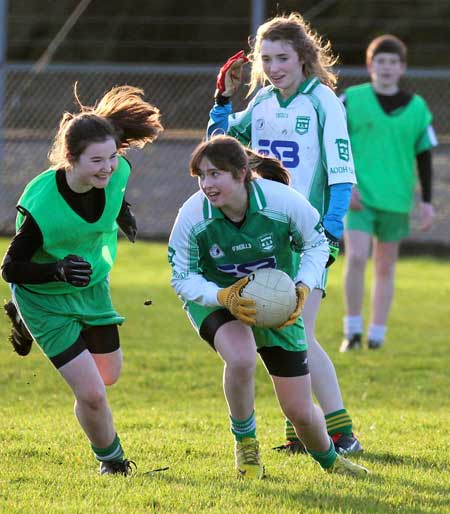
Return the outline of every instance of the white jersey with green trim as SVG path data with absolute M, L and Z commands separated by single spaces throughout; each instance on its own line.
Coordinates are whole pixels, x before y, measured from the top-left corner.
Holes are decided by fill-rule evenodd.
M 224 216 L 221 210 L 213 206 L 201 190 L 191 196 L 180 209 L 169 239 L 169 261 L 172 267 L 171 285 L 183 300 L 196 302 L 208 306 L 218 306 L 217 293 L 220 288 L 226 287 L 257 269 L 270 267 L 280 269 L 290 275 L 296 283 L 301 281 L 312 290 L 320 280 L 328 258 L 329 250 L 317 210 L 299 193 L 292 188 L 266 179 L 260 179 L 249 182 L 249 203 L 244 222 L 239 227 Z M 294 251 L 302 254 L 300 267 L 294 268 L 298 263 L 298 259 L 292 259 Z
M 356 183 L 353 159 L 347 128 L 344 106 L 331 89 L 314 77 L 301 84 L 298 92 L 287 100 L 282 99 L 278 90 L 272 86 L 262 88 L 252 100 L 244 111 L 232 114 L 228 119 L 228 133 L 256 151 L 278 158 L 291 173 L 293 187 L 305 195 L 322 216 L 326 213 L 328 205 L 328 186 L 340 183 Z

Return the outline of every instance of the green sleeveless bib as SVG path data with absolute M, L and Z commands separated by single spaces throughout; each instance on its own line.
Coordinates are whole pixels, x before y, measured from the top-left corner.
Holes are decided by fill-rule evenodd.
M 92 264 L 93 273 L 88 288 L 105 279 L 112 267 L 117 253 L 117 227 L 116 219 L 119 214 L 131 169 L 129 164 L 123 157 L 119 157 L 119 164 L 114 172 L 108 185 L 105 189 L 105 207 L 101 216 L 96 222 L 90 223 L 81 218 L 67 203 L 58 190 L 56 180 L 56 171 L 51 169 L 40 174 L 28 184 L 17 204 L 30 212 L 42 232 L 43 240 L 43 247 L 32 257 L 32 262 L 41 263 L 53 262 L 63 258 L 69 254 L 79 255 Z M 51 282 L 43 284 L 26 285 L 28 289 L 43 294 L 64 294 L 73 292 L 80 289 L 64 282 Z M 20 228 L 24 218 L 23 214 L 19 212 L 16 221 L 16 231 Z

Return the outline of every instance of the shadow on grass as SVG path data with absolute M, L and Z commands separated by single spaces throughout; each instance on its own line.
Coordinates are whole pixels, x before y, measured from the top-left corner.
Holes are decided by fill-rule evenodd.
M 100 477 L 93 469 L 82 473 L 82 482 L 89 483 L 96 475 L 99 483 L 108 484 L 108 480 L 112 478 L 114 482 L 122 480 L 126 490 L 136 491 L 136 487 L 148 488 L 149 484 L 164 484 L 191 503 L 190 508 L 200 507 L 206 502 L 209 507 L 218 507 L 227 502 L 232 513 L 234 505 L 242 500 L 249 501 L 248 493 L 258 495 L 258 505 L 268 507 L 267 512 L 291 512 L 293 504 L 299 506 L 298 512 L 319 511 L 370 513 L 385 513 L 392 512 L 410 514 L 416 512 L 448 512 L 447 489 L 442 485 L 425 484 L 402 478 L 395 479 L 398 492 L 393 496 L 391 478 L 375 473 L 365 478 L 354 478 L 324 475 L 317 487 L 311 486 L 305 489 L 305 484 L 293 482 L 285 478 L 269 476 L 261 481 L 247 481 L 234 478 L 231 473 L 231 465 L 224 476 L 208 473 L 202 476 L 190 474 L 189 468 L 171 463 L 169 469 L 162 471 L 155 471 L 151 465 L 139 468 L 136 474 L 131 477 Z M 61 469 L 53 469 L 51 465 L 46 477 L 17 476 L 8 480 L 8 485 L 14 489 L 26 487 L 33 488 L 37 484 L 49 490 L 55 487 L 55 476 Z M 164 503 L 156 499 L 151 499 L 162 508 Z M 333 495 L 332 490 L 337 488 L 339 492 Z M 386 457 L 382 455 L 377 458 L 381 460 Z M 396 462 L 404 464 L 406 460 Z M 192 492 L 196 491 L 195 500 Z
M 423 488 L 415 488 L 417 495 L 408 505 L 400 505 L 387 496 L 383 495 L 384 485 L 389 485 L 385 478 L 375 475 L 359 478 L 336 477 L 336 481 L 341 479 L 343 486 L 339 495 L 323 492 L 323 488 L 316 491 L 313 489 L 306 491 L 299 486 L 299 490 L 295 491 L 295 486 L 291 485 L 280 490 L 280 485 L 285 484 L 285 479 L 269 476 L 260 481 L 247 481 L 229 478 L 222 479 L 221 490 L 216 492 L 215 505 L 221 504 L 221 495 L 229 502 L 229 495 L 232 490 L 234 498 L 238 502 L 238 495 L 245 492 L 249 489 L 258 494 L 258 502 L 260 506 L 265 504 L 270 507 L 270 512 L 281 512 L 285 509 L 291 508 L 292 504 L 298 504 L 302 512 L 315 511 L 321 509 L 337 511 L 365 513 L 383 513 L 392 512 L 410 514 L 414 512 L 423 512 L 419 509 L 420 499 Z M 177 475 L 175 469 L 171 467 L 170 471 L 146 476 L 142 474 L 136 477 L 145 486 L 149 480 L 157 480 L 171 486 L 181 486 L 200 491 L 205 487 L 205 481 L 189 476 Z M 440 498 L 427 498 L 427 509 L 441 509 L 446 505 L 445 496 L 441 494 Z M 342 494 L 342 490 L 349 491 Z M 232 505 L 228 505 L 232 509 Z
M 364 452 L 364 459 L 371 462 L 378 462 L 381 464 L 391 464 L 405 466 L 409 466 L 415 468 L 422 468 L 427 471 L 435 470 L 450 473 L 450 461 L 437 461 L 435 459 L 419 456 L 412 457 L 384 452 L 377 453 L 373 452 Z

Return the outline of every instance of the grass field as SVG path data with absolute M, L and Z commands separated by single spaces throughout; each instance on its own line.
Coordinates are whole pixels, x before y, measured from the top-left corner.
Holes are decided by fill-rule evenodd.
M 387 344 L 381 351 L 339 355 L 337 349 L 341 339 L 342 297 L 342 259 L 335 264 L 330 277 L 329 294 L 322 307 L 318 327 L 319 338 L 336 365 L 343 393 L 365 452 L 358 460 L 373 471 L 369 478 L 360 480 L 327 475 L 309 458 L 302 456 L 287 457 L 270 450 L 282 442 L 283 420 L 262 364 L 257 369 L 257 411 L 258 433 L 268 477 L 260 482 L 242 482 L 234 477 L 233 446 L 221 384 L 222 365 L 217 357 L 195 334 L 170 286 L 164 245 L 144 243 L 121 243 L 117 264 L 111 277 L 114 305 L 127 319 L 120 332 L 125 361 L 122 377 L 108 392 L 116 424 L 128 457 L 138 462 L 138 474 L 130 478 L 97 476 L 97 465 L 73 414 L 71 393 L 35 346 L 27 359 L 16 356 L 6 342 L 8 327 L 5 318 L 0 325 L 0 513 L 8 513 L 220 513 L 450 513 L 450 357 L 448 337 L 449 305 L 448 262 L 430 259 L 401 259 L 398 267 L 396 295 L 391 317 Z M 169 465 L 166 472 L 145 475 L 146 471 Z M 8 241 L 0 238 L 0 254 L 4 253 Z M 1 282 L 0 291 L 5 298 L 8 294 L 8 286 Z M 142 305 L 148 297 L 154 301 L 152 307 Z

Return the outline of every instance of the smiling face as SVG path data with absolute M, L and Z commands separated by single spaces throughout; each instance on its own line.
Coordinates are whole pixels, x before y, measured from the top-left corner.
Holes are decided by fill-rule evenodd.
M 71 169 L 66 172 L 67 183 L 72 190 L 79 193 L 86 192 L 93 188 L 104 189 L 108 184 L 112 175 L 118 164 L 117 147 L 115 140 L 111 136 L 102 142 L 90 143 L 81 154 L 77 161 L 72 164 Z
M 244 218 L 248 203 L 247 196 L 247 189 L 245 183 L 245 170 L 242 170 L 242 174 L 238 178 L 234 178 L 231 172 L 219 169 L 210 162 L 208 158 L 203 157 L 200 163 L 198 171 L 198 178 L 199 186 L 212 205 L 222 210 L 228 217 L 234 221 L 239 221 Z
M 278 88 L 283 98 L 287 98 L 293 95 L 298 89 L 300 85 L 306 78 L 302 69 L 303 63 L 300 61 L 297 53 L 289 42 L 284 40 L 280 40 L 272 41 L 264 38 L 261 43 L 261 50 L 260 52 L 264 74 L 274 87 Z
M 404 74 L 406 67 L 405 63 L 401 60 L 400 56 L 394 53 L 382 52 L 376 54 L 368 65 L 368 69 L 375 91 L 386 94 L 393 94 L 397 93 L 399 88 L 398 84 L 401 77 Z

